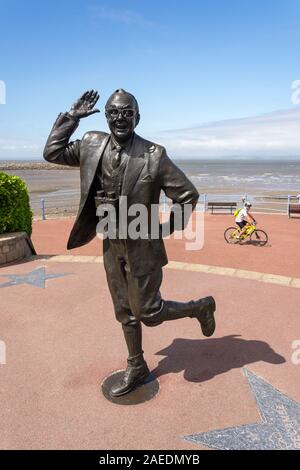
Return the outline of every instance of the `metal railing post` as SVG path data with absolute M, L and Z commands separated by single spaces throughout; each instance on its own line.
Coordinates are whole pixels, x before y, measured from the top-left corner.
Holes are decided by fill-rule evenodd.
M 45 205 L 45 199 L 41 199 L 41 203 L 42 215 L 42 220 L 46 220 Z
M 206 192 L 203 196 L 204 199 L 203 204 L 204 208 L 204 212 L 206 212 L 207 208 L 207 195 Z
M 291 197 L 292 196 L 288 195 L 287 202 L 287 214 L 289 217 L 290 209 L 290 205 Z

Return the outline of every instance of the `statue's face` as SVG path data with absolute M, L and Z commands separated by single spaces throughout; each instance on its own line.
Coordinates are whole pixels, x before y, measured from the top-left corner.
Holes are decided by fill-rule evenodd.
M 117 142 L 123 143 L 127 141 L 133 136 L 134 130 L 137 125 L 139 121 L 139 114 L 134 101 L 131 97 L 125 94 L 116 94 L 110 99 L 106 105 L 106 116 L 108 125 L 111 132 Z

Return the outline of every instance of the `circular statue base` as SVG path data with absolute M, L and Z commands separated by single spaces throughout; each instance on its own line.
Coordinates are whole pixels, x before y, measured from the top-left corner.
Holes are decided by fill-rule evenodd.
M 143 384 L 139 386 L 130 392 L 122 396 L 118 397 L 111 397 L 109 393 L 112 386 L 123 376 L 124 370 L 118 371 L 105 378 L 101 385 L 103 396 L 108 400 L 113 403 L 121 405 L 136 405 L 151 400 L 158 393 L 159 389 L 159 382 L 156 377 L 152 374 L 150 374 Z

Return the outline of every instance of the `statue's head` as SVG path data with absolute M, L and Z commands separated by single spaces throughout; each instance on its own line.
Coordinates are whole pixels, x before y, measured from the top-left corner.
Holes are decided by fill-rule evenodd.
M 131 94 L 122 89 L 118 89 L 109 98 L 105 106 L 105 113 L 110 130 L 117 142 L 123 143 L 130 139 L 134 132 L 135 127 L 138 125 L 140 118 L 138 103 L 135 97 Z

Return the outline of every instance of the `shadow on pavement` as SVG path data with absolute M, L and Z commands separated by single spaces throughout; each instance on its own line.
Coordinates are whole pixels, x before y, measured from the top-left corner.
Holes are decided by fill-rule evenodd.
M 261 361 L 273 364 L 281 364 L 286 362 L 285 358 L 274 351 L 266 342 L 255 340 L 249 340 L 243 339 L 237 335 L 230 335 L 220 338 L 213 338 L 202 340 L 193 340 L 178 338 L 173 341 L 169 346 L 157 352 L 156 355 L 166 356 L 158 362 L 158 366 L 151 372 L 157 377 L 170 373 L 178 373 L 184 370 L 184 377 L 187 381 L 196 382 L 203 382 L 211 379 L 215 376 L 236 368 L 241 368 L 246 365 Z

